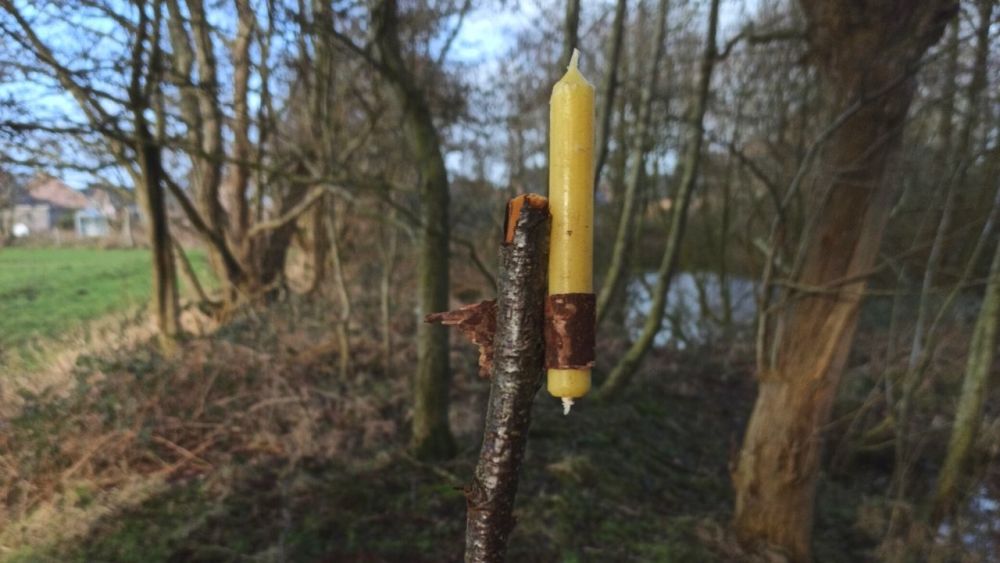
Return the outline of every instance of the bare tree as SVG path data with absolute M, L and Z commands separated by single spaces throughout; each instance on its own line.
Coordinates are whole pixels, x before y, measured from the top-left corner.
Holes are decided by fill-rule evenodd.
M 776 332 L 773 361 L 767 361 L 759 374 L 759 392 L 733 476 L 736 490 L 735 526 L 738 537 L 748 545 L 763 543 L 779 547 L 794 561 L 809 561 L 813 505 L 822 442 L 820 433 L 828 418 L 853 335 L 867 273 L 874 265 L 882 234 L 891 209 L 891 183 L 883 178 L 899 150 L 902 130 L 915 88 L 914 69 L 928 48 L 938 40 L 956 9 L 955 1 L 860 2 L 849 5 L 826 0 L 799 1 L 810 27 L 811 60 L 819 71 L 829 113 L 856 107 L 831 134 L 820 160 L 818 193 L 822 211 L 802 246 L 801 267 L 796 269 L 795 286 L 799 289 L 786 296 Z
M 602 97 L 597 123 L 596 141 L 595 176 L 595 190 L 601 178 L 603 168 L 607 160 L 609 150 L 608 146 L 611 132 L 612 116 L 614 112 L 616 95 L 620 79 L 619 70 L 624 38 L 624 32 L 627 10 L 627 0 L 617 0 L 609 45 L 605 73 L 600 93 Z
M 676 270 L 681 245 L 684 238 L 688 210 L 697 181 L 704 133 L 704 119 L 708 104 L 712 73 L 717 57 L 716 39 L 719 13 L 719 0 L 713 0 L 710 6 L 704 50 L 698 68 L 696 88 L 688 109 L 684 153 L 681 164 L 681 178 L 671 207 L 671 220 L 656 276 L 656 282 L 652 292 L 652 300 L 650 312 L 637 339 L 614 367 L 598 391 L 598 396 L 606 398 L 616 394 L 624 388 L 651 347 L 656 334 L 660 331 L 665 314 L 667 295 Z
M 150 226 L 149 233 L 152 261 L 152 279 L 153 295 L 151 305 L 162 347 L 171 350 L 180 331 L 179 321 L 178 289 L 164 194 L 164 173 L 162 161 L 162 148 L 157 142 L 146 116 L 159 89 L 162 58 L 159 41 L 162 24 L 162 4 L 138 2 L 131 5 L 132 13 L 118 13 L 121 6 L 102 3 L 92 5 L 124 28 L 128 43 L 123 45 L 118 63 L 125 71 L 121 82 L 112 82 L 107 90 L 86 78 L 86 74 L 75 71 L 50 45 L 45 43 L 24 13 L 12 0 L 2 0 L 0 6 L 11 18 L 10 25 L 4 24 L 3 33 L 19 45 L 45 69 L 54 80 L 72 96 L 89 125 L 98 133 L 116 165 L 129 174 Z
M 657 25 L 652 46 L 653 54 L 647 59 L 637 112 L 635 129 L 632 136 L 628 159 L 631 163 L 628 172 L 609 265 L 597 296 L 597 323 L 600 324 L 608 312 L 609 305 L 618 292 L 634 233 L 640 186 L 651 145 L 651 126 L 654 95 L 657 89 L 661 60 L 663 52 L 670 5 L 669 0 L 660 0 L 656 19 Z
M 389 84 L 403 115 L 406 142 L 419 170 L 421 203 L 420 240 L 418 254 L 418 284 L 420 313 L 427 314 L 448 309 L 449 283 L 449 182 L 442 154 L 440 137 L 424 95 L 404 60 L 398 24 L 398 9 L 396 0 L 380 0 L 371 10 L 374 39 L 379 55 L 379 67 L 381 74 Z M 455 447 L 448 420 L 450 374 L 447 330 L 442 326 L 424 323 L 419 326 L 417 333 L 418 362 L 414 379 L 415 403 L 411 448 L 421 458 L 446 458 L 454 455 Z

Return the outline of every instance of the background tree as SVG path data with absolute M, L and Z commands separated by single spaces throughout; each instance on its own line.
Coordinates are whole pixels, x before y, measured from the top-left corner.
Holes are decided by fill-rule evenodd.
M 382 0 L 372 10 L 372 26 L 375 31 L 375 41 L 380 57 L 380 72 L 389 84 L 402 111 L 407 144 L 419 167 L 421 206 L 420 245 L 418 267 L 420 312 L 424 314 L 447 310 L 449 289 L 449 185 L 438 133 L 423 94 L 404 61 L 399 37 L 398 10 L 395 0 Z M 412 445 L 414 452 L 421 458 L 447 458 L 454 454 L 455 448 L 448 421 L 448 410 L 450 374 L 447 332 L 444 327 L 425 323 L 419 326 L 417 335 L 418 363 L 414 377 L 415 402 Z
M 810 27 L 811 56 L 821 77 L 829 114 L 839 117 L 822 155 L 816 193 L 822 206 L 795 262 L 801 264 L 793 279 L 796 289 L 788 290 L 775 333 L 773 358 L 759 374 L 759 393 L 735 470 L 736 501 L 735 528 L 740 538 L 747 543 L 762 542 L 780 547 L 795 560 L 809 560 L 814 495 L 822 442 L 820 432 L 828 419 L 855 328 L 864 283 L 876 261 L 881 235 L 891 211 L 892 184 L 884 175 L 898 156 L 901 133 L 916 85 L 914 72 L 926 50 L 938 40 L 957 6 L 952 2 L 865 3 L 849 7 L 833 2 L 805 0 L 800 4 Z

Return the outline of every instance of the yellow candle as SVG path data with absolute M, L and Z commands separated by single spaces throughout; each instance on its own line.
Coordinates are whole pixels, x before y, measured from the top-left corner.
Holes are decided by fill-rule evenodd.
M 550 295 L 569 293 L 592 293 L 593 251 L 593 208 L 594 89 L 578 70 L 578 52 L 574 51 L 567 72 L 554 86 L 550 102 L 549 208 L 552 218 L 548 278 L 548 290 Z M 590 390 L 591 378 L 590 369 L 548 369 L 547 388 L 551 395 L 563 400 L 564 412 L 568 413 L 574 399 L 584 396 Z

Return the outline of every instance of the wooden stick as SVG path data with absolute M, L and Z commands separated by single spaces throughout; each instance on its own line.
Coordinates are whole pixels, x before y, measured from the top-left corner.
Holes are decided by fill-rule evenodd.
M 549 220 L 547 199 L 530 193 L 513 199 L 508 204 L 504 243 L 500 247 L 500 269 L 490 393 L 482 446 L 473 481 L 466 489 L 468 507 L 465 561 L 470 562 L 499 562 L 504 560 L 508 540 L 514 526 L 513 509 L 520 469 L 526 445 L 533 399 L 541 383 L 544 355 L 543 325 L 547 267 Z

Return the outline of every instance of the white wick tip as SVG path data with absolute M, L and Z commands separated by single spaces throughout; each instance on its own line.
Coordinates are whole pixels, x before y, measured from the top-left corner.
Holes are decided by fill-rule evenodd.
M 568 415 L 574 403 L 573 399 L 564 397 L 562 399 L 562 403 L 564 416 Z
M 577 69 L 578 67 L 579 49 L 574 48 L 567 70 L 573 69 Z

